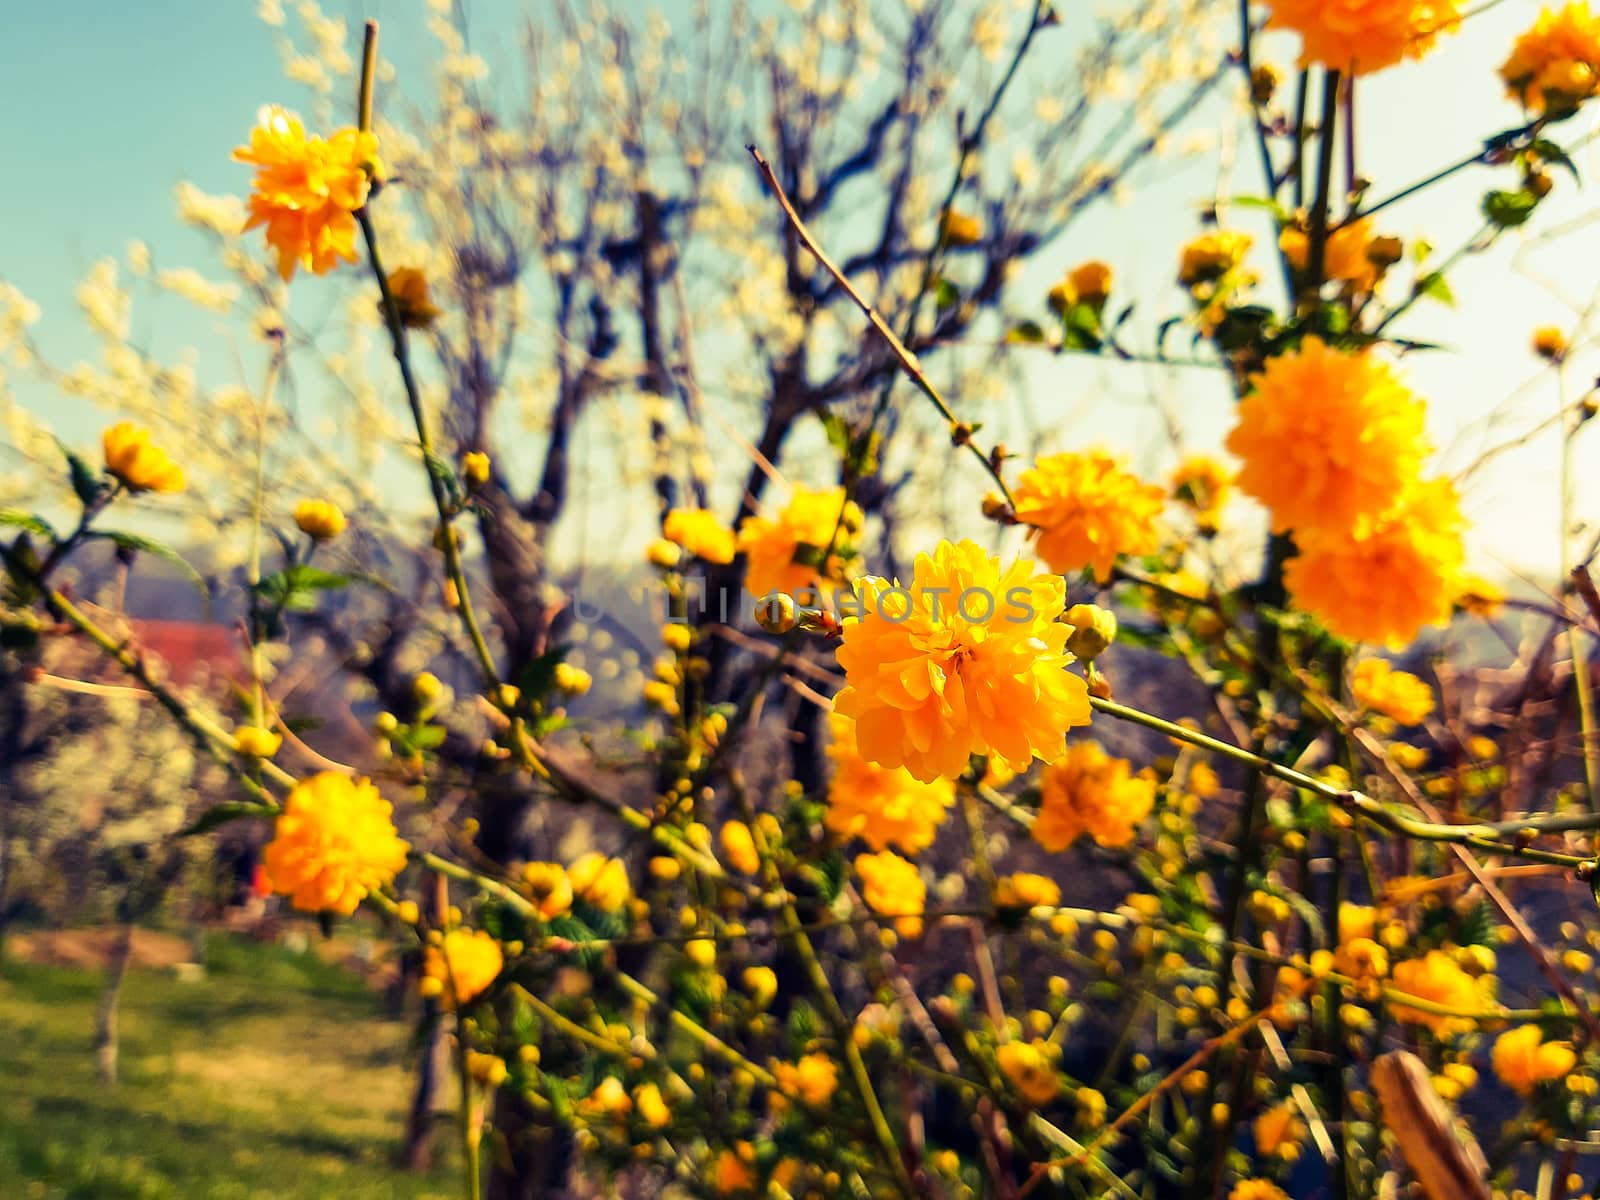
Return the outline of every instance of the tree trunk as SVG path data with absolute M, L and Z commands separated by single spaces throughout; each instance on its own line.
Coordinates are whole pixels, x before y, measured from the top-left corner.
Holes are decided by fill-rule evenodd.
M 108 1086 L 116 1084 L 118 1075 L 118 1039 L 117 1018 L 121 987 L 132 952 L 134 925 L 129 921 L 121 926 L 112 947 L 106 975 L 97 1009 L 94 1047 L 100 1081 Z
M 419 1173 L 428 1171 L 432 1161 L 434 1132 L 440 1081 L 447 1076 L 449 1065 L 449 1051 L 436 1001 L 429 999 L 424 1002 L 422 1042 L 418 1050 L 416 1080 L 406 1125 L 405 1138 L 400 1157 L 405 1169 Z

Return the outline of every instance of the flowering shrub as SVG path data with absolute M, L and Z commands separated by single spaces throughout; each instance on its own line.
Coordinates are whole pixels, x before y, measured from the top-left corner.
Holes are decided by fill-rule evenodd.
M 470 56 L 451 50 L 444 85 L 460 106 L 430 147 L 378 116 L 376 25 L 368 25 L 352 125 L 322 135 L 273 106 L 234 157 L 255 170 L 247 203 L 205 202 L 234 264 L 254 294 L 267 378 L 228 433 L 253 459 L 241 617 L 248 671 L 224 717 L 204 709 L 61 577 L 97 543 L 181 563 L 159 540 L 106 528 L 111 515 L 215 485 L 148 429 L 120 419 L 103 433 L 103 467 L 64 447 L 72 524 L 25 506 L 3 508 L 6 652 L 22 677 L 59 638 L 92 644 L 228 775 L 227 791 L 184 834 L 257 826 L 265 886 L 302 912 L 380 922 L 418 961 L 426 1030 L 447 1031 L 458 1071 L 464 1194 L 567 1194 L 578 1178 L 716 1196 L 1332 1196 L 1554 1194 L 1593 1145 L 1600 1048 L 1590 936 L 1574 922 L 1536 928 L 1516 889 L 1595 879 L 1600 777 L 1587 649 L 1600 609 L 1586 561 L 1537 612 L 1549 623 L 1509 715 L 1467 692 L 1436 631 L 1495 619 L 1506 597 L 1464 570 L 1470 533 L 1455 484 L 1431 463 L 1424 402 L 1405 383 L 1406 313 L 1449 285 L 1375 220 L 1390 204 L 1474 166 L 1520 176 L 1487 196 L 1470 254 L 1532 219 L 1570 157 L 1556 136 L 1596 89 L 1596 20 L 1582 3 L 1540 16 L 1500 72 L 1523 121 L 1419 185 L 1356 174 L 1355 88 L 1370 75 L 1437 50 L 1472 12 L 1450 2 L 1270 0 L 1240 7 L 1236 49 L 1205 80 L 1236 83 L 1268 177 L 1254 205 L 1273 237 L 1210 224 L 1173 254 L 1183 303 L 1136 349 L 1113 261 L 1065 267 L 1025 320 L 998 307 L 1020 245 L 1002 203 L 965 213 L 986 125 L 1016 73 L 1001 67 L 976 130 L 963 124 L 948 195 L 885 253 L 833 259 L 816 216 L 861 167 L 830 179 L 752 148 L 755 211 L 704 209 L 753 265 L 728 293 L 762 314 L 751 340 L 774 391 L 759 445 L 729 429 L 716 449 L 750 472 L 724 520 L 692 360 L 690 304 L 669 353 L 660 310 L 684 266 L 638 130 L 604 142 L 582 222 L 554 212 L 573 198 L 508 164 L 561 160 L 557 142 L 531 147 L 467 105 Z M 1101 448 L 1011 450 L 990 437 L 932 363 L 983 314 L 1008 323 L 1003 348 L 1215 370 L 1238 401 L 1226 458 L 1186 456 L 1163 487 Z M 420 524 L 352 482 L 275 508 L 266 483 L 279 377 L 303 339 L 283 315 L 299 272 L 348 278 L 394 364 L 367 380 L 368 345 L 342 364 L 428 505 Z M 615 656 L 617 632 L 589 628 L 547 564 L 550 532 L 571 488 L 570 434 L 584 405 L 609 388 L 638 401 L 653 530 L 638 559 L 662 608 Z M 519 461 L 491 441 L 521 312 L 518 251 L 499 209 L 469 208 L 491 185 L 532 192 L 560 311 L 544 467 L 519 496 Z M 315 631 L 373 699 L 371 763 L 344 765 L 308 743 L 271 686 Z M 961 515 L 974 537 L 894 523 L 894 497 L 940 443 L 938 494 L 959 471 L 990 492 Z M 117 346 L 118 378 L 77 384 L 127 407 L 156 375 L 126 344 L 125 309 L 104 279 L 86 309 Z M 1257 37 L 1263 25 L 1299 35 L 1299 98 L 1285 105 Z M 609 287 L 625 271 L 641 317 L 640 362 L 619 366 Z M 826 479 L 784 481 L 778 450 L 802 421 L 825 449 Z M 413 220 L 453 235 L 451 255 L 387 269 L 385 254 L 425 259 Z M 1038 3 L 1018 38 L 1013 69 L 1062 19 Z M 1570 349 L 1556 330 L 1533 343 L 1558 388 Z M 1562 454 L 1595 408 L 1561 401 Z M 374 635 L 357 608 L 365 587 L 389 604 Z M 403 584 L 367 568 L 412 547 Z M 637 214 L 634 241 L 608 236 L 614 208 Z M 551 836 L 582 813 L 591 845 Z M 822 388 L 805 381 L 831 353 L 841 372 Z M 1177 326 L 1191 331 L 1193 360 L 1166 349 Z M 774 79 L 818 54 L 773 54 Z M 1253 558 L 1224 546 L 1234 532 L 1260 543 Z M 688 450 L 675 454 L 676 388 Z

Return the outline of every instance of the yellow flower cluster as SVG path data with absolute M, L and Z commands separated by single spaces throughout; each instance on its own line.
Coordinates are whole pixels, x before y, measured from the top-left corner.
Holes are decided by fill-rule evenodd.
M 1323 276 L 1325 280 L 1347 283 L 1356 293 L 1370 293 L 1376 290 L 1387 269 L 1401 259 L 1403 248 L 1398 238 L 1373 236 L 1371 219 L 1364 218 L 1336 227 L 1327 237 L 1324 245 Z M 1280 233 L 1279 248 L 1295 272 L 1305 272 L 1308 266 L 1310 237 L 1303 224 L 1287 225 Z
M 503 954 L 499 942 L 482 930 L 453 929 L 444 934 L 438 945 L 429 945 L 425 950 L 421 986 L 424 994 L 437 997 L 442 1007 L 449 1010 L 469 1003 L 484 992 L 499 974 L 504 964 Z
M 1294 1107 L 1288 1103 L 1282 1103 L 1264 1111 L 1258 1116 L 1253 1125 L 1253 1133 L 1257 1151 L 1263 1157 L 1294 1161 L 1299 1156 L 1299 1145 L 1306 1132 L 1306 1127 L 1296 1114 Z
M 1159 547 L 1158 521 L 1166 499 L 1160 487 L 1144 484 L 1109 453 L 1097 450 L 1084 453 L 1063 453 L 1041 457 L 1035 466 L 1022 474 L 1014 491 L 1016 517 L 1031 528 L 1039 553 L 1053 571 L 1065 573 L 1091 566 L 1101 583 L 1109 580 L 1115 560 L 1122 555 L 1145 555 Z
M 1496 1039 L 1491 1052 L 1491 1063 L 1496 1076 L 1508 1087 L 1523 1096 L 1531 1095 L 1542 1082 L 1564 1078 L 1576 1067 L 1577 1058 L 1570 1044 L 1565 1042 L 1544 1042 L 1538 1025 L 1526 1025 L 1506 1032 Z
M 1230 1192 L 1227 1200 L 1288 1200 L 1287 1194 L 1275 1184 L 1270 1181 L 1262 1179 L 1248 1179 L 1240 1181 Z
M 856 743 L 863 758 L 886 767 L 903 767 L 923 782 L 960 776 L 973 754 L 996 754 L 1013 765 L 1056 754 L 1064 730 L 1090 722 L 1086 683 L 1065 669 L 1074 660 L 1064 646 L 1073 629 L 1057 620 L 1065 609 L 1065 587 L 1059 576 L 1035 574 L 1034 563 L 1022 558 L 1005 567 L 972 541 L 941 542 L 934 552 L 917 556 L 911 582 L 905 588 L 876 577 L 861 581 L 855 593 L 862 615 L 847 618 L 836 654 L 848 682 L 835 698 L 835 711 L 856 721 Z
M 1460 513 L 1454 490 L 1446 480 L 1420 481 L 1420 469 L 1429 449 L 1424 437 L 1424 406 L 1370 350 L 1345 354 L 1310 336 L 1298 349 L 1274 358 L 1253 378 L 1226 446 L 1243 460 L 1239 486 L 1268 507 L 1274 532 L 1293 531 L 1300 554 L 1287 565 L 1284 579 L 1295 602 L 1317 614 L 1333 633 L 1351 640 L 1405 644 L 1423 625 L 1446 621 L 1451 612 L 1462 561 Z
M 736 539 L 734 533 L 723 525 L 713 513 L 699 508 L 683 509 L 670 510 L 664 519 L 662 530 L 664 537 L 693 556 L 710 563 L 725 564 L 732 562 L 736 552 Z
M 903 767 L 885 767 L 863 758 L 856 743 L 855 722 L 837 713 L 830 716 L 831 741 L 827 753 L 834 766 L 827 797 L 826 828 L 841 838 L 859 837 L 876 851 L 894 845 L 907 854 L 916 854 L 931 844 L 955 796 L 954 784 L 946 777 L 921 782 Z
M 925 909 L 926 886 L 916 865 L 890 851 L 874 853 L 858 855 L 853 865 L 862 883 L 862 894 L 868 906 L 876 913 L 895 918 L 895 927 L 902 936 L 915 937 L 921 935 L 923 923 L 919 916 Z
M 863 513 L 856 503 L 847 499 L 843 486 L 825 490 L 796 489 L 776 518 L 750 516 L 741 523 L 735 546 L 747 559 L 745 586 L 756 597 L 778 592 L 793 598 L 813 586 L 827 591 L 826 584 L 844 581 L 844 562 L 840 550 L 848 548 L 863 522 Z M 831 544 L 835 551 L 824 565 L 820 558 Z
M 102 447 L 106 470 L 132 492 L 179 492 L 186 487 L 186 473 L 161 449 L 150 444 L 150 431 L 127 422 L 119 422 L 107 428 L 102 434 Z
M 1454 31 L 1460 21 L 1457 0 L 1266 0 L 1271 11 L 1268 27 L 1294 30 L 1302 36 L 1301 67 L 1319 63 L 1332 70 L 1346 71 L 1358 75 L 1372 73 L 1394 65 L 1406 58 L 1420 59 L 1432 46 L 1438 33 Z
M 811 1108 L 823 1108 L 832 1098 L 838 1085 L 838 1065 L 828 1056 L 819 1052 L 803 1055 L 796 1063 L 779 1062 L 773 1065 L 772 1072 L 782 1092 Z
M 1046 767 L 1041 780 L 1041 806 L 1032 828 L 1032 837 L 1048 851 L 1065 851 L 1085 832 L 1099 845 L 1110 847 L 1127 846 L 1133 839 L 1137 825 L 1147 817 L 1153 806 L 1156 782 L 1144 775 L 1133 775 L 1128 760 L 1110 757 L 1096 741 L 1086 740 L 1074 743 L 1060 759 Z
M 1569 112 L 1600 89 L 1600 17 L 1592 13 L 1587 0 L 1580 0 L 1556 10 L 1544 8 L 1532 27 L 1519 36 L 1499 73 L 1509 93 L 1532 112 L 1559 114 Z
M 355 779 L 336 771 L 323 771 L 293 786 L 276 821 L 275 834 L 263 853 L 263 868 L 274 892 L 289 896 L 294 907 L 308 911 L 325 911 L 349 915 L 371 891 L 388 883 L 404 867 L 409 846 L 398 835 L 392 820 L 392 807 L 367 779 Z
M 1253 239 L 1248 233 L 1226 230 L 1213 230 L 1194 239 L 1185 245 L 1181 253 L 1178 282 L 1189 291 L 1198 311 L 1198 320 L 1202 330 L 1209 333 L 1223 320 L 1229 301 L 1234 295 L 1254 286 L 1258 281 L 1256 274 L 1244 266 L 1245 259 L 1253 244 Z
M 1478 983 L 1448 954 L 1440 950 L 1430 950 L 1425 956 L 1396 963 L 1392 972 L 1394 987 L 1400 993 L 1458 1013 L 1476 1013 L 1485 1010 L 1485 1000 Z M 1474 1023 L 1458 1016 L 1410 1006 L 1392 997 L 1389 1009 L 1400 1022 L 1425 1026 L 1441 1037 L 1473 1029 Z
M 356 262 L 354 213 L 366 204 L 372 178 L 380 174 L 376 135 L 347 127 L 327 139 L 308 137 L 301 122 L 278 106 L 267 107 L 248 144 L 234 150 L 234 160 L 256 166 L 246 230 L 265 225 L 267 243 L 277 252 L 279 275 L 287 282 L 299 266 L 324 275 L 341 261 Z
M 1402 725 L 1418 725 L 1431 714 L 1435 706 L 1432 689 L 1422 680 L 1411 673 L 1395 670 L 1387 659 L 1369 658 L 1357 663 L 1352 676 L 1352 695 L 1361 706 L 1387 716 Z

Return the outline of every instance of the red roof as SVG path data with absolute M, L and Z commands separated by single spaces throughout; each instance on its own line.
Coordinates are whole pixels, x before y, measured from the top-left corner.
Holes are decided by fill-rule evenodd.
M 224 676 L 237 674 L 245 668 L 246 657 L 239 632 L 232 626 L 219 623 L 142 619 L 129 619 L 137 646 L 145 653 L 166 663 L 174 681 L 180 684 L 192 682 L 202 672 Z

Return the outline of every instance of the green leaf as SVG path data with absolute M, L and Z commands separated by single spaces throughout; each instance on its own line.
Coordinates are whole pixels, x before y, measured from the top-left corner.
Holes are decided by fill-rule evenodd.
M 1063 343 L 1066 349 L 1096 351 L 1103 345 L 1099 306 L 1079 300 L 1063 313 Z
M 517 685 L 524 696 L 531 700 L 543 700 L 553 688 L 557 666 L 564 661 L 571 648 L 569 644 L 560 644 L 550 649 L 527 664 L 518 675 Z
M 837 413 L 825 410 L 818 410 L 817 415 L 822 424 L 829 443 L 842 457 L 846 458 L 851 454 L 852 433 L 849 424 Z
M 1417 280 L 1414 286 L 1416 295 L 1433 299 L 1449 307 L 1455 307 L 1456 300 L 1444 274 L 1439 271 L 1434 271 Z
M 57 444 L 68 463 L 71 485 L 80 503 L 86 507 L 96 501 L 107 484 L 102 473 L 96 470 L 84 459 L 58 438 Z
M 86 536 L 111 541 L 121 550 L 148 554 L 177 567 L 209 606 L 210 594 L 204 579 L 196 569 L 174 550 L 157 541 L 140 535 L 117 531 L 92 531 Z
M 1267 197 L 1249 195 L 1233 197 L 1228 203 L 1238 207 L 1262 210 L 1272 213 L 1277 222 L 1281 226 L 1289 224 L 1291 219 L 1289 212 L 1275 200 Z
M 1561 166 L 1570 172 L 1575 181 L 1581 186 L 1581 177 L 1576 165 L 1567 153 L 1560 145 L 1549 139 L 1539 138 L 1530 143 L 1528 149 L 1541 160 Z
M 315 610 L 318 592 L 343 588 L 351 582 L 352 576 L 324 570 L 307 564 L 293 564 L 260 580 L 254 587 L 255 593 L 275 609 L 303 612 Z
M 1530 218 L 1539 201 L 1539 197 L 1524 188 L 1517 191 L 1494 190 L 1485 195 L 1482 207 L 1483 214 L 1490 223 L 1501 229 L 1521 226 Z
M 236 820 L 276 816 L 277 810 L 267 805 L 252 801 L 230 801 L 214 805 L 201 814 L 189 825 L 179 832 L 178 837 L 193 836 L 204 833 Z
M 1037 322 L 1030 320 L 1024 320 L 1013 327 L 1006 335 L 1006 341 L 1011 343 L 1032 344 L 1039 344 L 1046 342 L 1046 336 L 1044 330 Z
M 958 288 L 949 280 L 941 276 L 936 280 L 935 289 L 936 308 L 942 312 L 953 308 L 960 302 L 960 294 Z
M 0 526 L 20 527 L 38 535 L 49 538 L 53 541 L 58 540 L 52 526 L 42 518 L 18 509 L 0 508 Z

